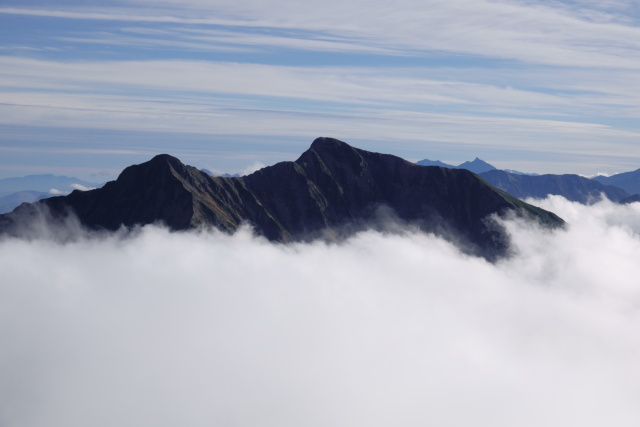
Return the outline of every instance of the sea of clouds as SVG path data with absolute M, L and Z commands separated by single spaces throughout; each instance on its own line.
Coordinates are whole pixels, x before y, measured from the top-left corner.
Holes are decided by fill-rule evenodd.
M 640 409 L 640 204 L 620 206 L 606 201 L 587 207 L 555 197 L 534 203 L 561 216 L 571 225 L 564 230 L 542 230 L 515 220 L 504 223 L 511 233 L 516 254 L 496 264 L 464 255 L 443 239 L 419 233 L 391 234 L 364 232 L 339 244 L 271 244 L 244 229 L 232 236 L 214 232 L 173 233 L 153 225 L 128 234 L 94 235 L 75 231 L 61 240 L 59 232 L 28 240 L 0 239 L 0 425 L 9 427 L 196 426 L 493 426 L 637 426 Z

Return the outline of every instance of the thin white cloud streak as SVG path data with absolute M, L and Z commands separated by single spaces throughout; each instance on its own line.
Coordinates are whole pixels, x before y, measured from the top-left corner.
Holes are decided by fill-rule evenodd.
M 83 43 L 95 45 L 98 44 L 113 46 L 131 46 L 147 48 L 155 48 L 159 47 L 168 48 L 177 48 L 183 50 L 187 50 L 207 52 L 228 52 L 241 53 L 258 52 L 257 48 L 242 47 L 230 45 L 220 45 L 201 43 L 172 40 L 164 40 L 161 42 L 156 39 L 138 37 L 134 38 L 130 37 L 115 36 L 107 37 L 104 36 L 100 38 L 60 37 L 56 40 L 63 42 Z
M 62 154 L 84 154 L 107 155 L 126 155 L 139 154 L 152 156 L 158 153 L 152 151 L 141 151 L 129 150 L 107 149 L 81 148 L 73 148 L 75 149 L 56 147 L 51 148 L 35 147 L 13 146 L 0 146 L 0 152 L 21 153 L 39 153 Z
M 416 90 L 416 83 L 428 86 L 447 86 L 453 83 L 392 77 L 383 70 L 336 67 L 296 67 L 198 61 L 108 61 L 68 63 L 17 58 L 2 58 L 3 71 L 2 86 L 16 88 L 56 87 L 81 89 L 85 84 L 119 85 L 177 91 L 210 92 L 242 95 L 279 97 L 354 104 L 396 102 L 461 103 L 467 102 L 439 94 L 432 95 L 430 91 Z
M 458 0 L 416 2 L 408 0 L 393 3 L 363 1 L 340 2 L 336 0 L 321 3 L 278 1 L 266 2 L 252 1 L 239 2 L 167 1 L 162 2 L 142 0 L 131 3 L 148 8 L 142 11 L 137 9 L 122 13 L 109 13 L 109 9 L 102 9 L 101 13 L 10 8 L 1 8 L 0 12 L 7 13 L 80 19 L 93 19 L 201 25 L 218 25 L 249 28 L 254 27 L 297 30 L 341 38 L 347 42 L 360 44 L 366 49 L 374 48 L 409 52 L 442 51 L 552 65 L 612 68 L 639 68 L 640 29 L 619 13 L 620 20 L 613 19 L 613 15 L 592 10 L 569 8 L 559 2 L 556 7 L 537 2 Z M 172 16 L 155 16 L 150 7 L 156 8 L 160 3 L 173 7 Z M 302 44 L 311 42 L 308 35 L 296 35 Z M 283 41 L 272 40 L 277 45 Z
M 66 427 L 72 425 L 202 426 L 206 425 L 351 426 L 355 425 L 456 426 L 635 426 L 640 415 L 639 308 L 640 205 L 620 206 L 605 203 L 587 207 L 556 198 L 541 202 L 572 222 L 567 230 L 550 233 L 509 222 L 520 255 L 497 265 L 464 256 L 442 240 L 423 235 L 383 235 L 366 232 L 340 245 L 273 245 L 253 237 L 245 230 L 233 237 L 204 233 L 171 234 L 149 226 L 133 237 L 84 237 L 63 245 L 48 241 L 0 240 L 0 319 L 0 375 L 0 420 L 5 425 Z
M 95 12 L 60 10 L 45 10 L 4 7 L 0 9 L 0 13 L 7 14 L 57 18 L 89 20 L 102 20 L 132 22 L 178 23 L 187 24 L 228 25 L 233 26 L 237 25 L 250 26 L 251 24 L 237 21 L 209 18 L 202 19 L 194 18 L 183 18 L 172 16 L 147 16 L 124 13 Z
M 510 93 L 519 96 L 512 98 L 515 101 L 522 98 L 525 103 L 518 107 L 514 102 L 513 107 L 520 109 L 528 105 L 530 113 L 537 107 L 548 114 L 584 115 L 596 117 L 622 117 L 631 118 L 637 116 L 640 102 L 640 78 L 638 74 L 620 70 L 578 69 L 537 67 L 519 68 L 461 68 L 446 67 L 425 69 L 431 79 L 438 81 L 465 82 L 469 84 L 469 89 L 473 88 L 474 83 L 480 88 L 500 88 L 503 95 L 498 92 L 493 93 L 485 92 L 484 101 L 489 109 L 493 110 L 499 106 L 492 106 L 494 95 L 503 100 Z M 528 95 L 548 95 L 539 99 L 540 104 L 528 104 Z M 472 90 L 467 95 L 479 103 L 484 99 Z
M 68 42 L 92 44 L 121 45 L 138 47 L 175 48 L 206 52 L 215 51 L 266 53 L 265 48 L 294 49 L 312 52 L 329 52 L 389 55 L 407 55 L 407 53 L 390 49 L 360 45 L 356 43 L 344 42 L 313 37 L 306 39 L 249 34 L 240 32 L 195 30 L 187 32 L 179 31 L 152 31 L 145 29 L 123 29 L 123 31 L 135 34 L 150 34 L 156 37 L 146 37 L 141 35 L 131 36 L 124 36 L 117 34 L 106 35 L 102 34 L 98 37 L 60 37 L 56 40 Z
M 411 68 L 301 67 L 195 61 L 165 60 L 143 61 L 86 61 L 69 63 L 12 57 L 1 58 L 0 85 L 6 88 L 3 94 L 4 100 L 19 89 L 81 90 L 99 93 L 109 89 L 130 93 L 131 89 L 151 89 L 169 94 L 184 92 L 253 96 L 252 104 L 257 105 L 268 102 L 255 97 L 270 97 L 342 104 L 409 106 L 413 109 L 429 106 L 461 108 L 484 113 L 491 112 L 525 115 L 538 114 L 576 116 L 604 113 L 604 117 L 633 117 L 640 100 L 640 93 L 632 83 L 638 80 L 637 74 L 621 72 L 615 74 L 615 80 L 608 74 L 570 72 L 564 79 L 546 72 L 544 79 L 523 71 L 513 73 L 500 69 L 490 74 L 485 70 L 473 69 L 467 71 Z M 504 83 L 511 80 L 525 88 L 533 86 L 537 89 L 520 89 Z M 307 104 L 308 109 L 318 108 Z M 189 97 L 192 103 L 195 95 Z M 23 93 L 22 98 L 30 99 Z

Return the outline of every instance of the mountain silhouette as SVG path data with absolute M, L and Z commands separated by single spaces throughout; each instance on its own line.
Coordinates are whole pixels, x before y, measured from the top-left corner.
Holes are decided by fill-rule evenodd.
M 243 177 L 213 177 L 166 154 L 156 156 L 148 162 L 126 168 L 115 181 L 108 182 L 102 188 L 84 192 L 76 191 L 67 196 L 49 198 L 34 204 L 23 204 L 11 213 L 0 216 L 0 231 L 19 235 L 21 227 L 39 209 L 47 210 L 51 218 L 61 218 L 72 211 L 87 228 L 111 230 L 145 224 L 162 223 L 174 231 L 203 227 L 213 227 L 230 232 L 237 230 L 243 223 L 252 224 L 257 234 L 278 242 L 307 241 L 320 237 L 339 240 L 361 230 L 371 228 L 388 231 L 398 225 L 412 227 L 448 238 L 466 252 L 492 260 L 508 253 L 509 243 L 507 234 L 498 224 L 489 220 L 492 215 L 520 215 L 550 226 L 560 226 L 565 223 L 554 214 L 527 204 L 491 186 L 467 170 L 419 166 L 395 156 L 360 150 L 333 138 L 319 138 L 295 161 L 282 162 Z

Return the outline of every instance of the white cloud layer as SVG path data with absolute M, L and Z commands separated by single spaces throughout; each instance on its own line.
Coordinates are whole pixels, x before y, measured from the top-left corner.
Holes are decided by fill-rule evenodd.
M 49 240 L 0 240 L 0 343 L 0 424 L 10 426 L 202 426 L 206 425 L 265 426 L 457 426 L 635 426 L 640 416 L 640 367 L 640 285 L 640 205 L 618 206 L 605 202 L 588 207 L 553 198 L 537 203 L 556 212 L 572 225 L 566 231 L 544 232 L 516 223 L 508 223 L 519 254 L 497 265 L 461 255 L 453 246 L 431 236 L 363 233 L 339 245 L 272 245 L 243 231 L 231 237 L 212 233 L 172 233 L 148 226 L 134 236 L 88 236 L 62 245 Z

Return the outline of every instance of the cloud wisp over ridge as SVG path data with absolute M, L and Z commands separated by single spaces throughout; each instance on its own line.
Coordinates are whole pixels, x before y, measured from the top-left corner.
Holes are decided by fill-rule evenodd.
M 109 425 L 134 423 L 141 426 L 233 424 L 238 425 L 419 425 L 484 426 L 634 425 L 638 415 L 640 341 L 636 333 L 640 324 L 640 290 L 637 285 L 640 238 L 640 204 L 621 206 L 606 202 L 586 207 L 554 197 L 536 203 L 563 216 L 571 225 L 564 231 L 547 232 L 516 222 L 507 222 L 517 249 L 515 257 L 495 265 L 461 254 L 446 241 L 428 235 L 363 233 L 340 244 L 274 245 L 253 236 L 248 228 L 232 236 L 215 233 L 170 233 L 158 227 L 145 227 L 132 235 L 84 236 L 80 233 L 63 245 L 50 239 L 0 240 L 0 266 L 5 278 L 0 285 L 0 339 L 4 346 L 0 358 L 0 421 L 8 425 Z

